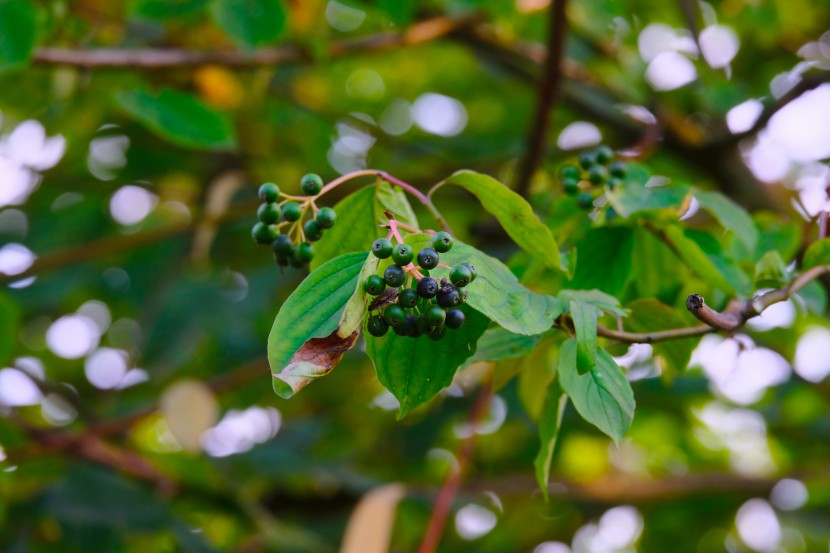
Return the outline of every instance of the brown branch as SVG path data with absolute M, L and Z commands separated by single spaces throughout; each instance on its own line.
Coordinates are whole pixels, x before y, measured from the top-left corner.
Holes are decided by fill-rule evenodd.
M 488 371 L 476 398 L 468 419 L 468 424 L 470 433 L 461 444 L 457 454 L 458 466 L 453 468 L 438 493 L 428 525 L 417 553 L 434 553 L 440 540 L 455 498 L 460 488 L 462 480 L 468 467 L 473 453 L 477 426 L 486 413 L 486 409 L 492 395 L 492 371 Z
M 598 323 L 597 328 L 597 334 L 602 337 L 616 340 L 627 343 L 643 343 L 647 344 L 691 337 L 700 336 L 715 331 L 712 327 L 705 325 L 664 330 L 645 333 L 634 333 L 623 331 L 610 329 Z
M 567 17 L 566 12 L 567 0 L 551 0 L 551 5 L 549 9 L 549 20 L 548 51 L 544 71 L 544 76 L 539 84 L 537 106 L 532 129 L 528 137 L 526 154 L 520 169 L 516 190 L 521 195 L 526 196 L 534 174 L 545 151 L 546 147 L 549 123 L 551 114 L 554 109 L 562 78 L 562 66 L 565 55 L 565 41 L 567 30 Z
M 36 49 L 32 59 L 35 64 L 44 65 L 72 66 L 90 69 L 109 68 L 125 68 L 133 70 L 150 70 L 167 68 L 190 67 L 213 64 L 235 67 L 269 66 L 290 63 L 308 63 L 314 61 L 313 56 L 297 45 L 290 44 L 277 47 L 246 52 L 228 50 L 204 51 L 177 49 L 76 49 L 49 47 Z M 328 58 L 341 58 L 349 55 L 382 52 L 390 49 L 430 42 L 478 21 L 478 17 L 469 15 L 462 17 L 439 16 L 416 23 L 400 33 L 382 33 L 358 38 L 335 41 L 328 46 Z

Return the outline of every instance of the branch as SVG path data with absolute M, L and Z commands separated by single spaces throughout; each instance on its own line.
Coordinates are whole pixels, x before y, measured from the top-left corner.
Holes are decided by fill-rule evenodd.
M 698 336 L 713 332 L 715 329 L 706 325 L 663 330 L 646 333 L 634 333 L 610 329 L 598 323 L 597 328 L 598 336 L 616 340 L 627 343 L 642 343 L 649 344 L 659 342 Z
M 290 63 L 311 63 L 315 58 L 300 46 L 290 44 L 271 48 L 244 52 L 227 50 L 221 51 L 204 51 L 180 49 L 76 49 L 49 47 L 36 49 L 32 59 L 35 64 L 46 65 L 72 66 L 89 69 L 110 68 L 121 68 L 145 70 L 213 65 L 222 65 L 230 67 L 246 67 L 269 66 Z M 439 16 L 416 23 L 400 33 L 381 33 L 359 38 L 335 41 L 329 44 L 327 56 L 333 59 L 340 58 L 353 54 L 380 52 L 395 48 L 430 42 L 477 22 L 479 17 L 470 15 L 461 17 Z
M 562 67 L 565 54 L 565 41 L 567 30 L 567 17 L 566 12 L 567 0 L 551 0 L 551 5 L 549 9 L 549 22 L 548 51 L 545 67 L 545 72 L 538 89 L 538 101 L 532 130 L 528 137 L 526 154 L 520 170 L 516 190 L 520 195 L 525 196 L 529 189 L 532 178 L 546 149 L 546 140 L 551 112 L 553 111 L 562 78 Z

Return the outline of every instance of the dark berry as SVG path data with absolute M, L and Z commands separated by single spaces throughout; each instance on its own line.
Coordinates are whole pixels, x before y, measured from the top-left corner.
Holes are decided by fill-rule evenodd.
M 443 338 L 446 332 L 446 326 L 443 325 L 436 327 L 431 331 L 429 332 L 428 337 L 433 340 L 439 340 Z
M 424 248 L 418 253 L 417 258 L 417 262 L 420 267 L 426 269 L 432 269 L 436 267 L 439 262 L 439 256 L 438 252 L 431 248 Z
M 281 214 L 279 207 L 273 203 L 263 203 L 259 208 L 257 212 L 257 216 L 260 222 L 267 224 L 274 224 L 279 221 Z
M 613 190 L 618 187 L 623 185 L 624 181 L 622 179 L 613 177 L 607 181 L 606 186 L 607 186 L 609 190 Z
M 406 288 L 399 291 L 398 298 L 398 302 L 402 307 L 407 308 L 412 308 L 416 306 L 419 298 L 416 290 L 410 288 Z
M 290 238 L 286 235 L 279 234 L 273 241 L 271 245 L 274 254 L 279 257 L 286 257 L 290 255 L 292 250 L 292 242 Z
M 302 214 L 302 208 L 298 203 L 294 202 L 288 202 L 282 206 L 282 218 L 287 221 L 295 221 L 299 220 Z
M 468 294 L 466 288 L 459 285 L 456 289 L 459 295 L 459 303 L 465 303 L 468 297 Z
M 385 320 L 379 315 L 376 315 L 369 318 L 367 322 L 367 330 L 371 335 L 376 337 L 380 337 L 386 334 L 389 328 L 389 326 Z
M 404 322 L 406 314 L 403 308 L 398 305 L 394 304 L 386 308 L 383 313 L 383 318 L 385 322 L 394 328 Z
M 440 253 L 444 253 L 449 251 L 452 248 L 454 241 L 451 235 L 444 231 L 440 231 L 433 236 L 432 243 L 433 249 Z
M 406 281 L 406 273 L 403 268 L 397 265 L 390 265 L 385 269 L 383 278 L 387 285 L 391 287 L 399 287 Z
M 457 309 L 448 309 L 446 313 L 446 318 L 445 323 L 446 327 L 453 329 L 457 329 L 463 325 L 465 321 L 465 314 L 461 311 Z
M 414 249 L 408 244 L 398 244 L 393 248 L 391 256 L 394 262 L 398 265 L 405 265 L 411 262 L 414 256 Z
M 379 295 L 385 288 L 386 284 L 383 278 L 379 275 L 370 275 L 364 282 L 364 291 L 370 295 L 375 296 Z
M 582 168 L 587 170 L 591 167 L 596 164 L 596 159 L 594 154 L 590 152 L 586 152 L 579 156 L 579 164 Z
M 460 265 L 466 266 L 470 271 L 471 275 L 470 282 L 472 282 L 476 280 L 477 276 L 477 271 L 475 267 L 472 263 L 466 262 L 464 262 Z
M 446 311 L 439 306 L 433 304 L 425 313 L 425 317 L 432 327 L 444 324 L 446 317 Z
M 257 222 L 252 228 L 252 237 L 257 244 L 269 244 L 273 242 L 279 232 L 274 226 L 266 224 L 262 222 Z
M 593 196 L 587 192 L 582 192 L 577 198 L 577 202 L 579 206 L 584 209 L 589 209 L 593 208 Z
M 450 281 L 456 286 L 467 286 L 471 281 L 472 277 L 471 272 L 468 267 L 463 265 L 459 265 L 451 269 L 450 274 Z
M 601 164 L 606 164 L 610 162 L 614 157 L 614 152 L 609 146 L 603 145 L 597 148 L 595 152 L 595 157 L 597 162 Z
M 294 248 L 293 257 L 302 263 L 308 263 L 313 259 L 314 255 L 314 248 L 310 243 L 306 242 L 302 242 Z
M 276 184 L 268 182 L 263 184 L 259 187 L 258 194 L 261 200 L 265 202 L 271 203 L 275 202 L 278 198 L 280 192 L 279 188 Z
M 608 171 L 605 166 L 599 165 L 594 165 L 589 171 L 589 181 L 594 185 L 601 185 L 607 180 L 608 176 Z
M 453 286 L 449 285 L 440 289 L 436 297 L 436 301 L 441 307 L 448 308 L 456 306 L 460 303 L 460 297 L 458 291 Z
M 301 188 L 304 193 L 308 195 L 315 195 L 319 194 L 323 186 L 323 180 L 318 174 L 310 173 L 303 176 L 301 180 Z
M 297 258 L 293 250 L 292 249 L 292 253 L 288 258 L 288 262 L 291 267 L 296 268 L 302 268 L 305 264 L 306 263 L 298 259 Z
M 579 167 L 570 164 L 566 164 L 560 168 L 559 173 L 560 180 L 564 182 L 570 180 L 574 180 L 578 182 L 581 177 L 581 171 Z
M 417 292 L 420 297 L 427 299 L 433 298 L 437 294 L 439 287 L 438 282 L 434 279 L 430 277 L 425 277 L 420 279 L 417 285 Z
M 402 336 L 411 336 L 416 333 L 417 317 L 411 314 L 407 314 L 401 323 L 396 326 L 392 325 L 394 331 L 397 335 Z
M 610 174 L 614 177 L 622 179 L 627 175 L 627 167 L 625 163 L 620 161 L 616 161 L 610 165 Z
M 315 218 L 315 220 L 321 228 L 327 229 L 332 227 L 336 220 L 336 213 L 333 208 L 327 207 L 322 207 L 318 212 Z
M 372 251 L 375 256 L 380 259 L 386 259 L 391 255 L 393 247 L 392 243 L 386 238 L 378 238 L 372 245 Z
M 308 241 L 313 242 L 319 240 L 322 236 L 323 230 L 315 220 L 307 220 L 303 227 L 303 230 L 305 237 Z
M 429 333 L 432 328 L 432 326 L 424 314 L 417 317 L 415 325 L 416 332 L 412 336 L 420 336 Z
M 579 191 L 579 180 L 569 179 L 562 181 L 562 188 L 566 195 L 576 195 Z

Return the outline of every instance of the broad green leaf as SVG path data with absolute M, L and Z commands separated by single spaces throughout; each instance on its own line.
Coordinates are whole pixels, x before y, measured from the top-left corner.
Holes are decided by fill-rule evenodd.
M 534 335 L 530 336 L 513 333 L 500 327 L 495 327 L 487 329 L 478 342 L 476 354 L 469 359 L 469 363 L 475 362 L 496 361 L 521 357 L 530 354 L 536 347 L 541 340 L 542 335 Z
M 373 271 L 367 252 L 347 253 L 326 263 L 309 275 L 286 300 L 276 317 L 268 339 L 268 357 L 272 372 L 274 391 L 282 397 L 289 398 L 313 380 L 329 373 L 343 356 L 356 342 L 368 299 L 364 297 L 362 305 L 355 295 L 362 295 L 359 276 L 363 270 Z
M 798 222 L 789 219 L 784 214 L 761 211 L 753 214 L 753 220 L 756 228 L 760 229 L 760 235 L 753 259 L 757 261 L 768 251 L 777 250 L 786 262 L 792 261 L 801 246 L 801 228 Z
M 686 313 L 682 313 L 654 299 L 639 299 L 627 306 L 632 315 L 624 320 L 624 325 L 627 330 L 640 333 L 686 327 L 690 326 L 690 319 Z M 686 338 L 662 342 L 657 342 L 652 345 L 654 353 L 664 361 L 668 372 L 667 376 L 672 377 L 682 373 L 688 365 L 692 352 L 698 343 L 700 338 Z
M 452 249 L 448 252 L 440 254 L 440 261 L 452 267 L 463 262 L 470 262 L 476 267 L 479 277 L 466 288 L 469 295 L 468 304 L 494 321 L 502 327 L 517 334 L 531 335 L 540 334 L 550 329 L 554 321 L 561 313 L 561 306 L 558 300 L 551 296 L 534 292 L 523 286 L 516 277 L 503 263 L 470 246 L 456 240 Z M 431 243 L 431 236 L 424 234 L 417 234 L 408 236 L 406 241 L 412 245 L 416 252 Z M 442 268 L 431 271 L 431 276 L 439 278 L 448 276 L 449 270 Z
M 808 269 L 816 266 L 830 264 L 830 238 L 826 238 L 815 242 L 806 250 L 803 260 L 803 269 Z
M 219 150 L 236 148 L 235 132 L 230 118 L 225 114 L 210 107 L 192 95 L 168 89 L 164 89 L 155 95 L 144 91 L 121 92 L 118 96 L 119 105 L 136 120 L 153 132 L 175 144 L 185 147 L 210 150 Z
M 564 305 L 568 305 L 572 302 L 576 301 L 593 305 L 602 311 L 608 314 L 622 317 L 628 315 L 628 311 L 621 308 L 619 300 L 615 297 L 598 290 L 562 290 L 558 296 L 559 301 Z
M 575 339 L 568 339 L 561 348 L 558 372 L 562 389 L 571 399 L 576 409 L 584 419 L 594 425 L 618 443 L 627 431 L 633 418 L 635 407 L 635 402 L 632 389 L 622 370 L 605 350 L 601 349 L 597 351 L 597 364 L 594 369 L 584 374 L 579 374 L 576 363 L 577 349 Z
M 739 292 L 746 296 L 751 292 L 749 282 L 744 283 L 737 281 L 731 281 L 722 271 L 723 267 L 719 267 L 713 259 L 709 257 L 697 242 L 686 235 L 680 226 L 670 226 L 665 229 L 665 235 L 672 245 L 675 252 L 693 272 L 709 285 L 725 292 L 735 293 Z M 741 290 L 736 289 L 739 285 Z
M 326 230 L 322 237 L 315 245 L 315 255 L 309 267 L 314 270 L 325 262 L 344 253 L 369 250 L 376 237 L 386 236 L 387 231 L 379 226 L 388 222 L 384 214 L 387 209 L 392 212 L 397 220 L 417 228 L 418 222 L 403 191 L 385 182 L 378 182 L 377 184 L 366 186 L 350 194 L 334 206 L 337 217 L 336 224 L 330 229 Z
M 211 14 L 216 22 L 236 43 L 245 48 L 249 49 L 273 43 L 281 36 L 286 27 L 287 13 L 285 8 L 280 0 L 214 0 L 211 7 Z
M 519 368 L 516 389 L 517 395 L 521 405 L 530 418 L 536 422 L 540 419 L 548 391 L 548 386 L 555 379 L 556 371 L 556 354 L 558 350 L 552 342 L 546 346 L 536 349 L 533 354 L 511 362 Z
M 673 303 L 689 274 L 687 269 L 679 263 L 676 256 L 666 243 L 644 228 L 639 228 L 635 231 L 636 243 L 634 249 L 631 286 L 637 297 L 656 297 L 665 303 Z M 665 267 L 673 267 L 672 271 L 665 271 Z
M 777 288 L 788 281 L 789 277 L 786 265 L 779 252 L 775 250 L 770 250 L 755 264 L 755 274 L 754 285 L 756 289 L 768 287 Z
M 475 353 L 477 342 L 489 324 L 488 319 L 467 305 L 461 306 L 467 317 L 465 324 L 457 330 L 448 329 L 444 339 L 433 340 L 425 336 L 415 338 L 398 336 L 391 331 L 381 338 L 366 335 L 366 352 L 373 361 L 379 380 L 399 401 L 398 419 L 402 418 L 413 408 L 432 399 L 437 393 L 450 384 L 459 366 Z
M 446 182 L 463 187 L 477 197 L 486 211 L 494 215 L 507 233 L 519 247 L 543 261 L 547 266 L 556 270 L 561 270 L 561 263 L 559 249 L 549 228 L 543 224 L 525 199 L 498 181 L 487 175 L 465 170 L 454 173 Z
M 725 228 L 732 231 L 745 246 L 749 252 L 753 252 L 758 242 L 759 234 L 751 217 L 746 210 L 719 192 L 713 191 L 705 191 L 695 190 L 694 195 L 701 207 L 707 211 Z
M 805 303 L 809 310 L 818 315 L 823 316 L 827 308 L 827 293 L 819 281 L 812 281 L 799 291 L 797 294 Z
M 609 201 L 619 215 L 627 217 L 639 212 L 669 209 L 677 210 L 684 205 L 691 189 L 685 185 L 670 185 L 649 187 L 627 179 L 626 183 L 606 193 Z
M 572 300 L 569 305 L 571 317 L 573 321 L 576 335 L 577 345 L 577 371 L 582 374 L 593 369 L 596 364 L 597 348 L 597 331 L 598 309 L 595 305 L 584 302 Z
M 0 0 L 0 70 L 24 64 L 29 60 L 36 44 L 37 30 L 37 11 L 33 4 L 25 0 Z
M 535 475 L 546 502 L 548 499 L 549 475 L 555 449 L 568 399 L 567 395 L 563 394 L 559 383 L 555 382 L 548 386 L 547 395 L 538 427 L 540 447 L 534 462 Z
M 619 295 L 624 289 L 632 274 L 632 264 L 634 244 L 634 234 L 632 229 L 625 227 L 603 227 L 590 230 L 585 237 L 577 243 L 578 261 L 573 279 L 568 286 L 575 289 L 597 289 L 612 295 Z
M 0 331 L 0 367 L 12 356 L 16 342 L 17 331 L 20 315 L 17 305 L 7 294 L 0 292 L 0 327 L 3 331 Z

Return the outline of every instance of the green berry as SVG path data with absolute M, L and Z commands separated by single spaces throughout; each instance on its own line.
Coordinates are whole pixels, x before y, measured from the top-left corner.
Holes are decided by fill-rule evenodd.
M 377 258 L 381 259 L 385 259 L 389 257 L 392 253 L 393 247 L 392 243 L 386 238 L 378 238 L 372 245 L 372 252 Z
M 315 220 L 307 220 L 303 227 L 303 230 L 305 237 L 308 241 L 313 242 L 319 240 L 322 236 L 323 230 Z
M 275 202 L 278 198 L 280 191 L 278 186 L 273 183 L 269 182 L 261 185 L 258 191 L 259 198 L 265 202 L 270 203 Z
M 406 314 L 403 308 L 398 305 L 394 304 L 387 307 L 386 308 L 383 313 L 383 318 L 385 322 L 394 328 L 395 327 L 403 323 L 406 317 Z
M 467 287 L 459 286 L 456 289 L 459 295 L 459 303 L 465 303 L 468 297 L 468 294 L 466 288 Z
M 310 173 L 303 176 L 301 180 L 301 188 L 304 193 L 308 195 L 318 195 L 323 187 L 323 180 L 318 174 Z
M 433 305 L 425 312 L 425 316 L 431 327 L 442 325 L 444 324 L 446 317 L 446 311 L 439 306 Z
M 414 249 L 408 244 L 398 244 L 393 249 L 391 256 L 394 262 L 398 265 L 405 265 L 411 262 L 414 256 Z
M 258 209 L 257 214 L 259 221 L 268 224 L 274 224 L 278 222 L 281 215 L 279 207 L 273 203 L 262 203 Z
M 268 244 L 272 243 L 278 234 L 278 230 L 272 225 L 268 225 L 262 222 L 257 222 L 252 228 L 252 237 L 257 244 Z
M 460 265 L 466 266 L 470 271 L 471 275 L 470 282 L 474 282 L 477 277 L 477 271 L 475 267 L 472 263 L 466 262 L 464 262 Z
M 299 220 L 302 214 L 302 208 L 298 203 L 294 202 L 288 202 L 282 206 L 282 218 L 286 221 L 291 221 L 291 222 Z
M 306 242 L 302 242 L 295 247 L 293 255 L 299 262 L 303 263 L 307 263 L 311 261 L 314 256 L 314 248 L 310 243 Z
M 559 176 L 561 181 L 574 180 L 579 181 L 581 177 L 581 171 L 579 167 L 570 164 L 566 164 L 561 167 L 559 171 Z
M 606 164 L 610 162 L 615 156 L 614 151 L 609 147 L 605 145 L 601 145 L 596 149 L 595 154 L 596 161 L 601 164 Z
M 448 328 L 455 329 L 459 328 L 464 324 L 465 320 L 465 316 L 463 312 L 457 309 L 448 309 L 446 313 L 446 317 L 445 324 Z
M 329 207 L 322 207 L 318 212 L 315 218 L 315 220 L 321 228 L 327 229 L 332 227 L 334 225 L 337 216 L 335 211 Z
M 446 326 L 442 325 L 433 329 L 428 335 L 429 338 L 433 340 L 439 340 L 443 338 L 446 332 Z
M 411 288 L 406 288 L 399 291 L 398 298 L 398 302 L 402 307 L 407 308 L 414 308 L 417 304 L 419 297 L 416 290 Z
M 433 249 L 440 253 L 444 253 L 449 251 L 452 247 L 454 242 L 452 236 L 448 233 L 444 231 L 440 231 L 434 235 L 432 241 L 432 245 Z
M 384 278 L 379 275 L 371 275 L 364 281 L 364 285 L 363 287 L 365 292 L 372 296 L 377 296 L 385 289 L 386 285 Z
M 424 248 L 417 254 L 417 262 L 420 267 L 427 270 L 435 268 L 439 262 L 439 255 L 437 251 L 432 248 Z
M 608 178 L 608 171 L 605 166 L 599 165 L 594 165 L 589 171 L 589 181 L 594 185 L 600 185 L 604 183 Z
M 626 177 L 627 173 L 627 166 L 624 162 L 616 161 L 610 165 L 610 174 L 614 177 L 622 179 Z
M 562 188 L 564 192 L 568 195 L 576 195 L 579 191 L 579 180 L 569 179 L 562 181 Z
M 371 335 L 376 337 L 380 337 L 386 334 L 389 328 L 389 326 L 385 320 L 380 316 L 376 315 L 369 318 L 367 322 L 367 330 Z
M 403 268 L 397 265 L 390 265 L 385 269 L 383 278 L 387 285 L 391 287 L 399 287 L 406 281 L 406 273 Z
M 472 274 L 468 267 L 463 265 L 459 265 L 451 269 L 450 274 L 450 281 L 456 286 L 462 287 L 467 285 L 471 282 L 472 278 Z
M 398 326 L 393 325 L 393 330 L 397 335 L 402 336 L 412 336 L 416 334 L 417 322 L 417 317 L 411 314 L 407 314 L 401 323 L 397 325 Z
M 274 254 L 279 257 L 287 258 L 291 254 L 292 248 L 292 242 L 290 238 L 286 235 L 279 234 L 273 241 L 271 245 Z
M 577 203 L 579 207 L 587 210 L 593 208 L 593 196 L 587 192 L 582 192 L 577 198 Z
M 460 303 L 460 296 L 457 290 L 452 286 L 445 286 L 440 289 L 436 297 L 436 300 L 439 306 L 446 308 L 454 307 Z
M 579 156 L 579 164 L 582 168 L 587 170 L 591 167 L 596 164 L 596 159 L 595 154 L 589 152 L 585 152 Z
M 609 190 L 613 190 L 618 187 L 622 186 L 625 182 L 623 180 L 618 178 L 612 177 L 606 182 L 606 186 L 607 186 Z
M 418 281 L 417 288 L 417 292 L 419 296 L 425 299 L 430 299 L 436 296 L 439 289 L 438 281 L 430 277 L 424 277 Z

